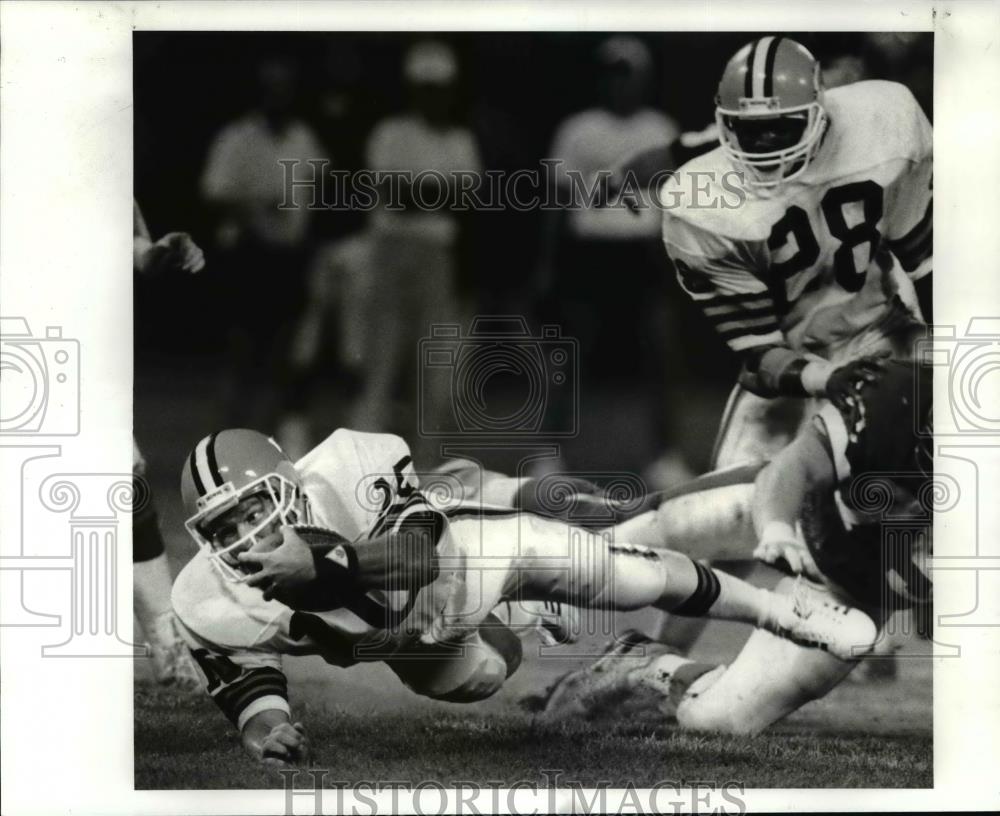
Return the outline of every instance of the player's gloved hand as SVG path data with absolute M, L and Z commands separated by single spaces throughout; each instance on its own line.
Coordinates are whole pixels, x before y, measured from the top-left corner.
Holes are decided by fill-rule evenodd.
M 825 395 L 841 411 L 851 410 L 856 404 L 860 389 L 879 378 L 889 357 L 888 351 L 853 360 L 835 369 L 828 378 L 825 389 Z
M 266 767 L 272 770 L 299 767 L 307 765 L 309 760 L 309 742 L 301 722 L 291 723 L 285 722 L 275 726 L 261 744 L 261 753 L 260 760 Z
M 753 553 L 753 558 L 780 568 L 786 565 L 793 574 L 801 574 L 816 580 L 823 580 L 811 554 L 805 544 L 790 526 L 781 522 L 773 522 L 765 529 L 758 545 Z
M 146 252 L 142 262 L 142 271 L 152 276 L 179 272 L 198 273 L 205 265 L 204 253 L 195 243 L 189 234 L 182 232 L 173 232 L 164 236 L 154 243 Z

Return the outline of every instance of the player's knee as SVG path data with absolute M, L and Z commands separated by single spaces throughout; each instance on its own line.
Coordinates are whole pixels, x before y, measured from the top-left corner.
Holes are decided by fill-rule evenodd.
M 480 627 L 479 632 L 481 639 L 501 656 L 505 663 L 505 677 L 510 677 L 519 667 L 523 658 L 523 649 L 521 639 L 513 632 L 511 628 L 505 625 L 491 613 L 487 618 L 485 624 Z
M 748 717 L 724 695 L 712 694 L 711 687 L 725 672 L 727 667 L 719 666 L 698 674 L 677 703 L 676 716 L 678 725 L 685 730 L 745 735 L 757 733 L 764 727 L 752 718 Z M 692 668 L 697 668 L 698 664 L 692 664 Z
M 478 702 L 495 694 L 502 686 L 508 675 L 508 661 L 498 650 L 478 636 L 474 639 L 462 645 L 462 653 L 449 657 L 436 655 L 425 661 L 408 661 L 395 668 L 407 686 L 416 693 L 429 698 L 447 702 L 462 703 Z
M 507 663 L 499 653 L 491 648 L 484 651 L 474 670 L 470 673 L 456 686 L 445 689 L 439 688 L 430 690 L 426 696 L 443 701 L 457 703 L 469 703 L 476 702 L 489 698 L 501 688 L 507 676 Z

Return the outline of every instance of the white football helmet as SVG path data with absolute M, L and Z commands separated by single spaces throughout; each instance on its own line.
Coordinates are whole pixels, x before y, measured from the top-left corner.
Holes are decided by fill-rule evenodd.
M 282 524 L 308 523 L 308 504 L 302 489 L 301 479 L 291 461 L 274 440 L 256 431 L 244 429 L 229 429 L 205 437 L 193 449 L 182 470 L 181 485 L 182 498 L 189 517 L 185 523 L 187 530 L 200 548 L 206 551 L 213 565 L 228 580 L 239 581 L 249 572 L 235 562 L 235 553 L 251 545 L 262 535 L 270 535 L 278 520 Z M 220 543 L 212 530 L 212 522 L 253 495 L 269 500 L 270 506 L 264 517 L 254 521 L 254 528 L 230 542 Z
M 827 113 L 823 105 L 823 92 L 819 63 L 805 47 L 786 37 L 766 36 L 744 46 L 729 61 L 721 79 L 716 100 L 716 118 L 721 146 L 736 168 L 744 173 L 746 183 L 751 187 L 774 188 L 804 173 L 820 148 L 828 123 Z

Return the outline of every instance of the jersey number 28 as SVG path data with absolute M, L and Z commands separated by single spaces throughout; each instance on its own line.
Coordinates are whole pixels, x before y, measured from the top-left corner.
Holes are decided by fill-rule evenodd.
M 881 236 L 877 226 L 883 214 L 883 188 L 871 179 L 831 188 L 823 196 L 820 205 L 829 233 L 841 242 L 833 256 L 836 282 L 849 293 L 859 291 L 864 284 L 868 265 L 876 254 Z M 793 204 L 773 226 L 768 241 L 768 247 L 772 254 L 788 244 L 789 240 L 794 239 L 797 250 L 789 259 L 771 264 L 770 287 L 779 312 L 786 312 L 789 306 L 786 282 L 791 277 L 815 264 L 820 254 L 820 248 L 806 210 Z M 847 225 L 844 209 L 850 203 L 861 203 L 863 220 L 852 226 Z M 868 261 L 861 270 L 857 268 L 854 255 L 855 248 L 865 243 L 869 245 Z

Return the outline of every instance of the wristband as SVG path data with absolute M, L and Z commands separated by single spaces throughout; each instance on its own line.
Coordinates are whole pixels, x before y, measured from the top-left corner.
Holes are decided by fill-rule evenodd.
M 814 360 L 805 365 L 802 369 L 800 375 L 802 386 L 807 394 L 814 396 L 824 396 L 828 380 L 834 368 L 832 364 L 826 361 Z
M 323 584 L 340 587 L 353 579 L 357 572 L 357 555 L 355 549 L 349 545 L 339 544 L 325 554 L 314 550 L 313 555 L 317 581 Z
M 789 363 L 780 374 L 778 378 L 778 393 L 791 396 L 807 396 L 810 392 L 806 389 L 802 376 L 803 371 L 808 367 L 808 361 L 802 358 L 798 358 Z

